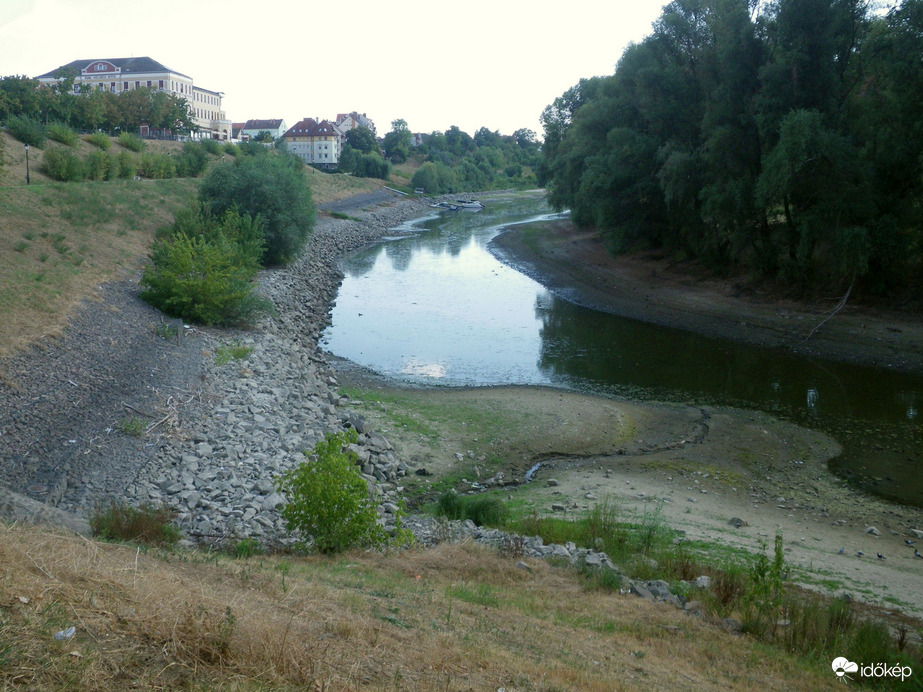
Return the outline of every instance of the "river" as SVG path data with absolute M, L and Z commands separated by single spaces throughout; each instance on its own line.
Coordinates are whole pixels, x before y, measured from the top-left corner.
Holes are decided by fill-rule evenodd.
M 415 231 L 410 237 L 392 240 L 349 257 L 343 264 L 345 275 L 322 345 L 327 351 L 397 380 L 425 386 L 481 386 L 503 384 L 542 384 L 610 396 L 758 409 L 834 436 L 845 450 L 830 463 L 831 469 L 867 491 L 905 503 L 923 507 L 923 377 L 814 359 L 630 320 L 577 305 L 551 293 L 535 281 L 497 260 L 487 246 L 507 225 L 553 217 L 540 199 L 513 196 L 489 201 L 481 212 L 439 212 L 399 229 Z

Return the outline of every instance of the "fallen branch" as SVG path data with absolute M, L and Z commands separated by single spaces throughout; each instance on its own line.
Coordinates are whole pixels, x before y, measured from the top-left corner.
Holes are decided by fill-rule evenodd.
M 846 292 L 836 307 L 831 311 L 830 315 L 823 320 L 811 330 L 811 332 L 805 337 L 804 342 L 806 342 L 811 339 L 816 332 L 844 308 L 847 302 L 855 283 L 856 278 L 856 274 L 854 271 L 851 283 Z

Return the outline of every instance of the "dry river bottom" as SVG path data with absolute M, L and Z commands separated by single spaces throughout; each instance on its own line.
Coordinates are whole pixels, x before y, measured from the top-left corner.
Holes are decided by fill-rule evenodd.
M 539 512 L 572 515 L 609 498 L 627 516 L 652 516 L 692 538 L 757 551 L 781 532 L 794 580 L 829 593 L 842 593 L 919 618 L 923 617 L 923 562 L 904 541 L 923 539 L 923 512 L 857 493 L 827 471 L 826 462 L 839 451 L 835 439 L 752 411 L 603 399 L 539 386 L 444 390 L 406 389 L 314 350 L 334 293 L 312 287 L 313 276 L 330 265 L 329 255 L 320 255 L 298 273 L 267 278 L 276 288 L 273 298 L 310 291 L 318 304 L 300 313 L 282 303 L 274 324 L 240 337 L 260 347 L 261 330 L 281 345 L 298 320 L 300 358 L 315 365 L 329 407 L 321 423 L 334 428 L 342 417 L 333 408 L 359 411 L 373 429 L 387 436 L 396 457 L 410 470 L 399 484 L 414 498 L 446 476 L 466 479 L 462 490 L 502 482 L 510 501 Z M 155 321 L 129 281 L 123 290 L 105 290 L 60 342 L 31 350 L 6 365 L 0 396 L 0 451 L 15 451 L 18 464 L 3 468 L 14 491 L 0 492 L 0 509 L 6 518 L 30 516 L 65 522 L 99 500 L 90 489 L 116 487 L 139 476 L 137 470 L 118 476 L 119 459 L 131 460 L 153 479 L 155 465 L 183 464 L 181 439 L 202 445 L 201 431 L 215 428 L 216 384 L 199 373 L 212 373 L 194 336 L 165 356 L 162 345 L 150 338 Z M 781 345 L 784 323 L 816 320 L 813 309 L 793 304 L 784 309 L 737 298 L 716 299 L 719 288 L 664 276 L 663 268 L 607 260 L 588 237 L 553 233 L 541 244 L 517 242 L 515 234 L 501 236 L 504 256 L 543 282 L 584 290 L 589 305 L 606 301 L 667 323 L 691 311 L 702 316 L 699 324 L 679 325 L 713 334 L 756 330 L 766 345 Z M 923 361 L 923 329 L 901 321 L 847 313 L 806 348 L 872 354 L 871 361 L 918 369 Z M 326 238 L 331 252 L 343 252 L 388 234 L 395 221 L 429 209 L 403 202 L 364 200 L 348 211 L 363 223 L 319 217 L 316 238 Z M 141 398 L 168 386 L 191 392 L 194 385 L 203 391 L 171 420 L 171 429 L 153 443 L 111 434 L 111 426 L 131 407 L 155 406 Z M 98 384 L 91 406 L 77 406 L 62 399 Z M 94 358 L 74 344 L 88 335 L 108 346 Z M 358 236 L 351 247 L 330 242 L 347 223 Z M 120 363 L 120 350 L 132 351 L 131 366 L 99 372 L 99 362 Z M 30 377 L 55 372 L 45 394 Z M 56 469 L 65 461 L 72 468 L 65 482 L 56 481 Z M 41 464 L 47 478 L 36 484 L 32 464 Z M 522 483 L 526 470 L 541 463 L 531 483 Z M 336 378 L 326 375 L 325 359 L 336 369 Z M 129 339 L 131 330 L 144 330 L 144 339 Z M 9 411 L 24 411 L 11 426 Z M 118 296 L 117 312 L 105 302 Z M 44 407 L 56 394 L 63 403 Z M 754 317 L 777 315 L 763 324 Z M 80 353 L 79 368 L 69 362 Z M 146 353 L 138 344 L 155 344 Z

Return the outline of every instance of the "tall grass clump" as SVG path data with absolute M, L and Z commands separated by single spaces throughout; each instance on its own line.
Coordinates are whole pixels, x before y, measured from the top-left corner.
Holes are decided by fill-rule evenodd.
M 111 137 L 101 132 L 98 132 L 87 135 L 85 138 L 86 141 L 104 151 L 108 151 L 111 146 Z
M 175 513 L 168 508 L 146 504 L 136 507 L 127 504 L 111 501 L 94 508 L 89 517 L 89 523 L 93 535 L 106 540 L 131 542 L 159 546 L 173 545 L 178 542 L 180 535 L 179 529 L 172 523 Z
M 65 124 L 57 122 L 47 124 L 47 137 L 70 147 L 76 147 L 79 141 L 79 137 L 74 130 Z
M 458 495 L 453 489 L 439 495 L 436 505 L 436 515 L 453 520 L 470 520 L 479 526 L 486 526 L 499 527 L 504 526 L 509 517 L 509 510 L 500 498 L 483 495 L 467 496 Z
M 121 133 L 118 138 L 118 143 L 123 147 L 131 151 L 138 153 L 142 152 L 145 148 L 145 143 L 139 136 L 132 133 L 129 133 Z
M 24 116 L 11 116 L 6 119 L 5 125 L 10 134 L 22 143 L 39 148 L 43 148 L 47 139 L 47 131 L 44 125 L 38 120 Z
M 253 280 L 259 268 L 259 260 L 262 250 L 261 221 L 230 210 L 220 217 L 213 216 L 199 205 L 177 215 L 172 234 L 155 242 L 151 265 L 141 278 L 142 298 L 165 313 L 189 321 L 208 325 L 245 323 L 266 307 L 253 293 Z

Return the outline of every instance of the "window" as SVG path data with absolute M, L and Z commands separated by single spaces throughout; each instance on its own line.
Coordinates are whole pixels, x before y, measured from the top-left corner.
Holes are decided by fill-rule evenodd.
M 147 87 L 150 88 L 151 88 L 152 85 L 152 81 L 151 80 L 147 80 Z
M 164 80 L 159 80 L 159 88 L 162 89 L 164 88 Z

